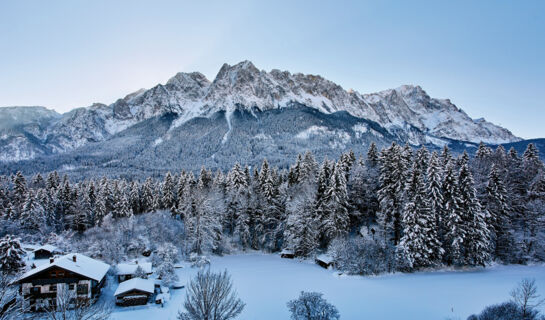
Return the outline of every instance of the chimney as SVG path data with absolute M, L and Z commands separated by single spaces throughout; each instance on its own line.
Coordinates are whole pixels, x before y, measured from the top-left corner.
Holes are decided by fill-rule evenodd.
M 50 258 L 50 263 L 53 263 L 54 262 L 54 258 Z
M 76 262 L 77 260 L 76 254 L 75 256 L 74 254 L 72 258 L 73 262 Z

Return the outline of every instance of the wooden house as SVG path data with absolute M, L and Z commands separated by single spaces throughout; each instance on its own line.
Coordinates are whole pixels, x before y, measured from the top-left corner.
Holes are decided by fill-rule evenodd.
M 75 306 L 77 302 L 76 299 L 80 301 L 92 301 L 100 295 L 101 289 L 105 283 L 106 275 L 110 267 L 108 264 L 102 262 L 80 254 L 75 253 L 56 258 L 50 258 L 50 261 L 28 271 L 15 281 L 20 287 L 20 291 L 29 304 L 30 311 L 48 310 L 55 309 L 59 298 L 64 298 L 65 296 L 59 296 L 59 293 L 68 291 L 70 295 L 70 306 Z
M 116 273 L 118 280 L 120 283 L 127 280 L 134 278 L 137 270 L 139 266 L 148 276 L 152 274 L 152 263 L 147 262 L 139 263 L 137 261 L 134 263 L 121 263 L 116 266 Z
M 34 259 L 47 259 L 59 254 L 62 254 L 61 250 L 60 250 L 56 247 L 52 245 L 47 244 L 37 248 L 33 251 L 34 255 Z
M 155 284 L 153 280 L 148 279 L 136 278 L 131 279 L 120 283 L 114 294 L 115 300 L 116 305 L 122 306 L 126 306 L 143 305 L 147 304 L 151 297 L 155 292 Z

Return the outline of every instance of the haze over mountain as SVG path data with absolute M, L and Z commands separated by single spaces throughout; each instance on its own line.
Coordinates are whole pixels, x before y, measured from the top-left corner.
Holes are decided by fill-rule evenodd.
M 0 160 L 6 162 L 5 168 L 28 167 L 30 162 L 12 163 L 16 161 L 44 158 L 31 166 L 41 163 L 44 170 L 62 169 L 77 170 L 99 166 L 146 167 L 171 169 L 204 165 L 221 168 L 232 165 L 236 161 L 255 163 L 266 157 L 279 164 L 307 149 L 333 156 L 348 148 L 365 151 L 372 140 L 382 146 L 395 141 L 416 146 L 471 145 L 481 142 L 497 144 L 521 141 L 508 130 L 481 119 L 473 119 L 447 99 L 430 98 L 421 87 L 410 85 L 369 94 L 348 90 L 320 76 L 273 70 L 269 72 L 257 69 L 249 60 L 233 65 L 224 64 L 212 82 L 199 72 L 177 74 L 165 84 L 160 84 L 148 90 L 141 89 L 109 105 L 97 103 L 89 107 L 76 109 L 62 115 L 41 107 L 18 107 L 0 108 Z

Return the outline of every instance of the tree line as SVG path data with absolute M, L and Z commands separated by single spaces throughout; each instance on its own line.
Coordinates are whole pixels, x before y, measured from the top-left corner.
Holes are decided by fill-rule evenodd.
M 259 168 L 235 164 L 231 170 L 212 172 L 203 167 L 198 174 L 182 171 L 177 174 L 167 173 L 162 180 L 148 178 L 144 181 L 102 178 L 71 182 L 69 178 L 54 172 L 27 177 L 20 173 L 0 177 L 0 204 L 2 224 L 0 235 L 11 234 L 38 242 L 69 230 L 79 236 L 147 212 L 169 211 L 171 218 L 183 223 L 183 241 L 177 245 L 188 255 L 221 254 L 234 248 L 242 250 L 249 249 L 273 252 L 283 249 L 292 250 L 296 256 L 307 257 L 326 251 L 336 259 L 338 268 L 349 273 L 366 274 L 397 270 L 408 271 L 446 266 L 483 266 L 494 260 L 503 263 L 522 263 L 545 260 L 543 226 L 545 214 L 545 184 L 544 165 L 535 146 L 531 143 L 521 156 L 513 149 L 507 151 L 501 146 L 493 150 L 482 143 L 472 157 L 465 153 L 454 156 L 446 146 L 439 152 L 394 144 L 380 151 L 371 143 L 367 154 L 358 158 L 352 151 L 340 155 L 340 159 L 317 162 L 311 152 L 299 155 L 289 170 L 271 167 L 265 159 Z

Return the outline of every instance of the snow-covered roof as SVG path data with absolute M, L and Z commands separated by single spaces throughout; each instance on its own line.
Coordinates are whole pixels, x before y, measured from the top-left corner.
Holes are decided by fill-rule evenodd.
M 39 251 L 37 250 L 42 250 L 50 252 L 60 252 L 60 250 L 56 247 L 52 245 L 48 244 L 41 246 L 35 249 L 34 248 L 34 252 Z
M 325 254 L 321 254 L 316 257 L 316 260 L 321 261 L 327 264 L 330 264 L 334 262 L 334 260 L 332 256 Z
M 281 254 L 294 254 L 294 251 L 290 249 L 283 249 L 281 252 Z
M 117 275 L 131 275 L 135 274 L 136 270 L 139 266 L 143 269 L 145 273 L 149 274 L 152 273 L 152 263 L 146 262 L 148 263 L 121 263 L 116 266 L 117 271 Z
M 101 281 L 104 277 L 111 266 L 99 260 L 94 259 L 78 253 L 71 253 L 55 259 L 52 263 L 46 263 L 28 271 L 19 278 L 18 282 L 39 273 L 52 267 L 58 267 L 97 281 Z M 76 257 L 75 261 L 72 257 Z
M 138 278 L 134 278 L 127 281 L 120 283 L 113 296 L 117 296 L 124 293 L 128 292 L 132 290 L 137 290 L 150 293 L 151 295 L 154 291 L 155 284 L 153 280 Z

